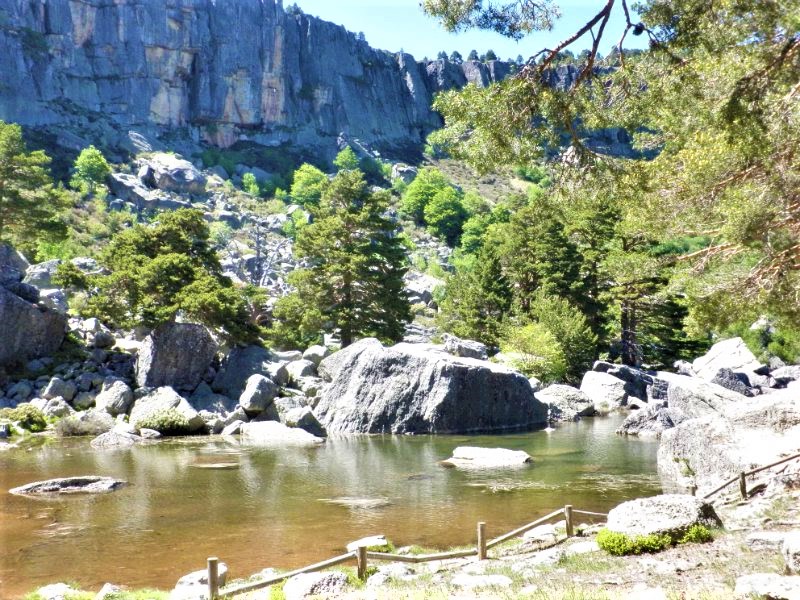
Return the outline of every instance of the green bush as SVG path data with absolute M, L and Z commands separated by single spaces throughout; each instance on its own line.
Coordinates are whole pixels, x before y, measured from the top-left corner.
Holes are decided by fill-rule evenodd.
M 96 412 L 86 412 L 68 416 L 62 419 L 57 423 L 55 428 L 56 434 L 62 437 L 66 437 L 97 436 L 108 431 L 113 422 L 102 413 Z
M 464 223 L 468 216 L 466 211 L 462 205 L 459 193 L 453 187 L 446 187 L 435 194 L 431 200 L 426 205 L 423 212 L 427 228 L 432 234 L 445 240 L 448 245 L 452 247 L 457 243 L 461 235 Z
M 556 338 L 546 327 L 539 323 L 533 322 L 521 327 L 517 325 L 507 326 L 500 342 L 501 351 L 505 354 L 510 354 L 515 357 L 512 362 L 513 366 L 528 377 L 533 376 L 545 383 L 563 380 L 567 370 L 567 365 L 562 346 Z
M 155 412 L 138 421 L 136 424 L 140 429 L 151 429 L 159 432 L 165 435 L 184 435 L 190 433 L 188 419 L 173 407 L 162 411 Z
M 615 556 L 634 555 L 645 553 L 654 553 L 659 552 L 669 547 L 673 544 L 672 538 L 666 534 L 653 534 L 631 537 L 625 534 L 612 531 L 608 529 L 603 529 L 597 534 L 596 541 L 600 548 Z
M 71 181 L 72 187 L 76 189 L 89 192 L 93 192 L 98 185 L 102 185 L 111 173 L 111 169 L 102 152 L 92 145 L 87 148 L 83 149 L 74 164 L 74 175 Z
M 713 535 L 710 529 L 704 525 L 697 523 L 699 524 L 692 525 L 678 541 L 678 543 L 706 543 L 713 540 Z
M 255 175 L 251 172 L 246 172 L 242 177 L 242 189 L 249 194 L 253 196 L 258 196 L 262 193 Z
M 47 423 L 44 415 L 42 411 L 30 404 L 24 403 L 13 409 L 9 408 L 0 409 L 0 420 L 6 420 L 17 423 L 23 429 L 32 432 L 40 432 L 46 429 Z

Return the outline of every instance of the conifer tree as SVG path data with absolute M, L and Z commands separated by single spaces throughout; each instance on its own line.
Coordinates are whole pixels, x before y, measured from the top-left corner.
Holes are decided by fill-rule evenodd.
M 402 338 L 406 322 L 410 320 L 409 304 L 404 291 L 403 277 L 407 269 L 405 250 L 400 239 L 394 235 L 394 225 L 383 215 L 387 208 L 389 199 L 387 193 L 370 193 L 361 171 L 348 169 L 341 171 L 331 182 L 317 207 L 312 208 L 313 221 L 299 233 L 294 253 L 309 262 L 309 267 L 294 273 L 290 282 L 296 287 L 295 297 L 302 301 L 292 303 L 301 309 L 316 311 L 327 324 L 326 331 L 338 331 L 344 347 L 361 337 L 374 336 L 387 341 L 396 341 Z M 285 308 L 293 302 L 285 302 Z

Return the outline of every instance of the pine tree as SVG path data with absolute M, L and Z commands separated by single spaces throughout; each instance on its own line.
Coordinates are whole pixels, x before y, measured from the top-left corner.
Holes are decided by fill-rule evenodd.
M 296 255 L 308 261 L 310 266 L 293 274 L 291 282 L 296 286 L 296 295 L 303 301 L 295 305 L 316 310 L 329 324 L 325 329 L 339 332 L 343 346 L 347 346 L 359 337 L 374 336 L 387 341 L 396 341 L 402 338 L 405 323 L 410 320 L 409 304 L 404 291 L 403 277 L 406 271 L 406 254 L 400 238 L 395 236 L 393 224 L 383 215 L 388 206 L 388 193 L 370 193 L 361 171 L 348 169 L 340 172 L 331 182 L 318 207 L 312 208 L 313 222 L 300 232 L 295 248 Z
M 66 202 L 65 195 L 55 188 L 46 167 L 51 159 L 42 151 L 27 152 L 20 126 L 0 121 L 0 241 L 8 241 L 25 251 L 32 251 L 38 238 L 51 242 L 61 239 L 66 235 L 66 228 L 59 215 Z

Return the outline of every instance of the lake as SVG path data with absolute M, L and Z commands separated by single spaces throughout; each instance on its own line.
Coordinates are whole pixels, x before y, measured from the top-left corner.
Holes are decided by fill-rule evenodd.
M 229 565 L 231 577 L 246 577 L 267 567 L 294 568 L 342 553 L 346 543 L 367 535 L 384 534 L 396 544 L 441 547 L 474 543 L 477 521 L 485 521 L 491 538 L 569 503 L 580 509 L 605 512 L 623 500 L 661 492 L 656 470 L 657 441 L 624 438 L 614 434 L 621 417 L 605 417 L 560 425 L 556 430 L 496 436 L 380 436 L 330 440 L 321 447 L 276 449 L 241 445 L 233 438 L 210 437 L 174 439 L 126 450 L 93 450 L 88 439 L 59 439 L 0 452 L 0 588 L 3 598 L 15 598 L 44 584 L 71 580 L 96 591 L 105 581 L 130 586 L 170 589 L 182 574 L 204 568 L 207 556 L 217 556 Z M 107 495 L 37 499 L 12 496 L 7 490 L 32 481 L 76 475 L 106 475 L 130 481 L 130 485 Z M 503 471 L 465 472 L 439 465 L 459 444 L 525 450 L 535 458 L 531 467 Z

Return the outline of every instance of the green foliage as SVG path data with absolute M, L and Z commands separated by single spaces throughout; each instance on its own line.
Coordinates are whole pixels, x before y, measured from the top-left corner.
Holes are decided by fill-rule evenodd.
M 283 225 L 282 228 L 282 233 L 287 237 L 296 240 L 299 233 L 308 223 L 308 214 L 302 211 L 295 211 L 289 215 L 289 217 Z
M 388 206 L 388 193 L 370 193 L 361 171 L 345 169 L 338 174 L 324 193 L 319 206 L 312 209 L 313 221 L 299 232 L 294 249 L 297 256 L 309 261 L 310 267 L 293 272 L 290 281 L 297 290 L 291 300 L 285 300 L 283 306 L 288 311 L 317 311 L 323 319 L 326 332 L 338 330 L 344 347 L 360 336 L 373 336 L 392 341 L 402 338 L 405 324 L 410 318 L 408 301 L 404 293 L 403 275 L 406 271 L 406 255 L 402 240 L 394 235 L 394 225 L 383 215 Z M 286 314 L 276 328 L 287 330 L 287 324 L 301 322 L 304 316 Z
M 67 198 L 63 190 L 55 189 L 47 168 L 51 159 L 41 151 L 28 152 L 23 140 L 21 127 L 0 121 L 0 242 L 7 241 L 29 255 L 34 253 L 38 240 L 56 242 L 64 239 L 66 232 L 62 217 L 62 210 L 66 208 Z
M 564 380 L 567 370 L 567 364 L 562 347 L 557 338 L 543 325 L 537 322 L 533 322 L 523 326 L 510 325 L 506 328 L 506 332 L 500 343 L 501 352 L 512 356 L 514 367 L 529 377 L 536 377 L 545 383 Z
M 535 164 L 529 165 L 521 165 L 514 168 L 515 175 L 524 180 L 535 184 L 539 184 L 544 181 L 549 181 L 546 170 L 540 166 Z
M 698 523 L 691 526 L 678 541 L 678 543 L 706 543 L 713 540 L 713 534 L 709 528 L 701 524 Z
M 12 422 L 17 423 L 20 428 L 33 433 L 44 431 L 47 427 L 47 423 L 44 415 L 41 410 L 32 405 L 24 402 L 15 408 L 6 408 L 0 409 L 0 420 L 6 420 Z
M 350 146 L 348 146 L 338 153 L 333 162 L 338 171 L 351 170 L 359 169 L 360 162 L 356 154 Z
M 329 184 L 327 176 L 323 172 L 312 165 L 307 163 L 300 166 L 300 168 L 294 173 L 293 182 L 290 193 L 293 201 L 305 207 L 318 205 L 323 193 Z
M 307 305 L 305 300 L 299 294 L 290 294 L 281 298 L 276 302 L 272 312 L 273 316 L 273 323 L 267 334 L 270 346 L 283 350 L 298 349 L 304 349 L 322 341 L 322 332 L 325 321 L 318 307 Z M 290 279 L 296 287 L 304 289 L 310 286 L 305 281 L 313 276 L 308 273 L 290 274 Z
M 71 183 L 72 187 L 79 190 L 85 190 L 90 193 L 95 191 L 96 187 L 104 184 L 107 178 L 111 173 L 111 169 L 102 152 L 92 145 L 87 148 L 83 149 L 75 161 L 74 166 L 74 173 Z
M 673 542 L 670 536 L 665 534 L 651 534 L 644 536 L 631 537 L 625 534 L 611 531 L 607 529 L 603 529 L 596 535 L 596 540 L 601 549 L 605 550 L 610 554 L 618 556 L 631 555 L 636 555 L 644 553 L 657 553 L 671 546 Z
M 450 183 L 441 171 L 433 167 L 425 167 L 420 169 L 416 177 L 408 186 L 401 200 L 400 207 L 401 212 L 406 216 L 413 219 L 418 224 L 422 226 L 425 222 L 425 209 L 429 202 L 440 192 L 450 187 Z
M 253 342 L 258 338 L 258 329 L 252 324 L 246 297 L 223 275 L 219 261 L 210 240 L 210 233 L 201 213 L 195 210 L 183 209 L 169 213 L 162 213 L 157 223 L 151 226 L 137 225 L 116 235 L 99 257 L 99 263 L 108 273 L 76 279 L 74 271 L 62 274 L 73 286 L 86 288 L 90 294 L 85 312 L 122 327 L 143 326 L 153 328 L 176 317 L 179 311 L 188 318 L 207 325 L 229 341 Z
M 424 220 L 428 229 L 432 234 L 444 239 L 449 246 L 455 246 L 461 235 L 463 224 L 467 217 L 467 213 L 456 190 L 451 187 L 447 187 L 436 193 L 424 209 Z
M 242 189 L 249 194 L 253 196 L 258 196 L 262 193 L 258 182 L 255 175 L 251 172 L 245 172 L 242 177 Z
M 190 431 L 190 425 L 187 417 L 174 408 L 170 408 L 152 413 L 144 418 L 137 421 L 137 426 L 141 429 L 152 429 L 168 436 L 173 435 L 187 435 Z

